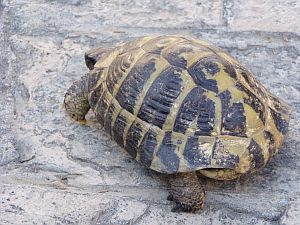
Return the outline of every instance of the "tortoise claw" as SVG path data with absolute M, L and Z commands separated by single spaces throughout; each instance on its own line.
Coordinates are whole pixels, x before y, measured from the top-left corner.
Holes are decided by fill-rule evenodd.
M 169 194 L 167 198 L 168 201 L 174 201 L 174 198 L 172 194 Z
M 195 212 L 195 211 L 191 206 L 177 202 L 176 203 L 176 204 L 172 209 L 171 211 L 174 212 Z

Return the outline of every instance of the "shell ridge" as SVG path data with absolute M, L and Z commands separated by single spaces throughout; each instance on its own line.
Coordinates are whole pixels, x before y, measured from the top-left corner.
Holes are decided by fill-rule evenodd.
M 241 174 L 265 165 L 278 150 L 282 143 L 283 137 L 287 130 L 288 123 L 285 106 L 267 91 L 262 84 L 253 77 L 252 73 L 245 69 L 242 65 L 223 50 L 213 46 L 209 43 L 176 36 L 156 36 L 135 41 L 120 47 L 123 51 L 121 55 L 116 56 L 106 72 L 106 80 L 93 88 L 94 92 L 89 95 L 90 101 L 96 102 L 93 109 L 105 128 L 119 144 L 125 148 L 134 158 L 150 168 L 159 172 L 170 173 L 185 172 L 211 168 L 216 169 L 228 169 Z M 185 49 L 184 43 L 188 43 Z

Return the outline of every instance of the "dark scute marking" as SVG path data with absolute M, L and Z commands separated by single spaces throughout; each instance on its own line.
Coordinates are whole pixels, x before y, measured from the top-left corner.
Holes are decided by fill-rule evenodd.
M 266 97 L 266 95 L 264 91 L 262 90 L 261 86 L 255 78 L 256 77 L 253 77 L 251 73 L 245 69 L 243 68 L 238 68 L 241 70 L 241 74 L 245 80 L 252 89 L 257 92 L 258 95 L 264 98 Z
M 134 122 L 130 127 L 127 134 L 126 140 L 126 144 L 125 148 L 128 153 L 134 158 L 136 157 L 138 149 L 139 145 L 138 147 L 139 142 L 142 137 L 142 135 L 143 131 L 140 123 L 136 122 Z
M 123 135 L 125 128 L 127 124 L 127 119 L 121 114 L 119 114 L 116 119 L 115 124 L 114 122 L 113 132 L 114 136 L 113 134 L 115 140 L 119 145 L 123 147 L 124 143 L 123 142 Z
M 245 113 L 244 108 L 242 103 L 234 103 L 230 106 L 231 93 L 227 90 L 219 94 L 220 100 L 221 98 L 222 110 L 222 134 L 235 136 L 246 137 L 246 118 L 244 114 Z
M 139 148 L 140 150 L 140 159 L 141 163 L 145 165 L 146 167 L 150 167 L 153 158 L 153 154 L 155 149 L 157 145 L 157 133 L 151 129 L 149 129 L 149 130 L 144 137 L 141 143 Z
M 177 132 L 185 133 L 187 129 L 191 124 L 194 119 L 197 118 L 197 130 L 194 135 L 204 135 L 209 136 L 213 129 L 215 118 L 215 103 L 204 95 L 204 90 L 200 87 L 195 87 L 185 98 L 181 104 L 180 108 L 177 113 L 173 129 L 176 133 Z
M 205 64 L 205 67 L 208 72 L 212 75 L 214 75 L 220 71 L 220 69 L 218 65 L 216 63 L 212 62 L 209 62 Z
M 218 92 L 217 81 L 213 79 L 207 79 L 206 76 L 206 71 L 207 73 L 206 67 L 209 68 L 209 64 L 213 63 L 213 61 L 211 61 L 205 58 L 202 58 L 194 63 L 191 67 L 188 68 L 188 72 L 195 82 L 197 84 L 206 89 L 217 93 Z M 215 69 L 213 70 L 210 71 L 212 72 L 216 72 L 217 70 Z
M 98 102 L 100 97 L 103 92 L 102 90 L 103 86 L 103 84 L 100 84 L 98 87 L 93 90 L 90 96 L 89 103 L 90 105 L 93 110 L 95 109 L 96 105 Z
M 267 96 L 273 101 L 274 108 L 280 113 L 281 113 L 285 114 L 290 115 L 290 114 L 291 113 L 288 105 L 287 107 L 285 103 L 282 104 L 278 98 L 271 95 Z
M 264 164 L 264 155 L 262 154 L 262 150 L 260 146 L 259 146 L 257 142 L 252 139 L 248 147 L 246 148 L 250 151 L 249 152 L 251 156 L 252 154 L 255 165 L 255 168 L 259 168 L 263 166 Z
M 110 93 L 113 93 L 114 88 L 116 83 L 118 83 L 118 82 L 124 74 L 126 70 L 130 67 L 130 61 L 131 53 L 125 53 L 125 54 L 117 56 L 117 58 L 113 61 L 109 67 L 106 81 L 107 87 Z
M 191 47 L 179 46 L 174 46 L 165 56 L 166 60 L 172 65 L 176 67 L 183 68 L 181 69 L 186 69 L 187 65 L 187 62 L 185 58 L 181 56 L 180 55 L 180 54 L 185 53 L 192 52 L 192 48 Z
M 173 173 L 178 171 L 179 166 L 179 162 L 180 162 L 179 158 L 175 152 L 176 146 L 172 141 L 171 133 L 170 132 L 166 132 L 165 135 L 161 145 L 160 146 L 157 153 L 157 156 L 165 166 L 165 172 L 169 173 Z
M 222 60 L 222 63 L 224 67 L 224 71 L 229 74 L 229 76 L 233 78 L 233 79 L 237 79 L 237 76 L 236 71 L 233 65 L 230 63 L 224 60 Z
M 278 131 L 279 131 L 283 134 L 286 134 L 288 131 L 289 122 L 283 118 L 281 114 L 277 112 L 270 108 L 270 110 L 272 117 L 275 122 L 276 127 Z
M 202 59 L 202 64 L 203 66 L 210 75 L 214 75 L 221 71 L 217 63 L 221 64 L 223 67 L 225 72 L 231 77 L 235 79 L 237 78 L 236 70 L 232 64 L 223 58 L 220 57 L 216 55 L 212 55 L 214 56 L 209 56 Z
M 189 127 L 192 122 L 196 117 L 198 112 L 198 105 L 203 95 L 204 91 L 201 87 L 196 87 L 187 95 L 181 104 L 180 108 L 177 114 L 173 129 L 176 133 L 177 132 L 185 133 L 186 129 Z
M 275 146 L 275 142 L 273 134 L 268 131 L 264 131 L 264 137 L 268 140 L 269 146 L 269 156 L 270 154 L 268 161 L 270 161 L 271 157 L 275 155 L 276 151 Z
M 259 117 L 263 123 L 264 125 L 265 123 L 265 107 L 263 103 L 249 90 L 245 87 L 239 82 L 237 82 L 236 85 L 237 88 L 242 91 L 246 93 L 249 97 L 250 98 L 244 98 L 244 102 L 250 106 L 250 107 L 254 109 L 255 112 L 259 114 Z
M 91 73 L 90 71 L 88 82 L 88 90 L 92 90 L 92 89 L 97 83 L 99 79 L 103 72 L 103 69 L 94 69 Z
M 211 75 L 215 75 L 216 73 L 220 72 L 220 69 L 217 63 L 222 63 L 220 58 L 218 56 L 214 55 L 213 56 L 209 56 L 198 60 L 198 68 L 205 71 Z
M 204 153 L 199 147 L 199 137 L 191 136 L 193 137 L 189 137 L 185 146 L 183 156 L 184 154 L 184 158 L 187 160 L 190 169 L 195 169 L 199 167 L 207 168 L 210 164 L 210 157 Z
M 216 164 L 221 167 L 224 168 L 234 169 L 238 164 L 240 161 L 240 159 L 238 155 L 234 155 L 225 150 L 224 144 L 218 139 L 216 139 L 215 144 L 214 143 L 212 154 L 212 158 L 216 160 Z
M 112 126 L 112 120 L 113 114 L 116 109 L 114 104 L 112 103 L 109 107 L 109 108 L 106 114 L 104 122 L 104 128 L 107 133 L 111 134 Z
M 103 127 L 104 124 L 104 119 L 105 113 L 107 110 L 109 106 L 108 101 L 106 95 L 107 97 L 107 92 L 108 92 L 106 89 L 98 102 L 97 107 L 97 111 L 95 112 L 97 116 L 97 120 L 102 124 Z
M 138 96 L 142 91 L 145 84 L 149 78 L 151 74 L 155 71 L 155 62 L 156 56 L 149 55 L 147 54 L 142 57 L 133 67 L 123 82 L 116 96 L 117 101 L 119 102 L 122 107 L 123 108 L 132 113 L 135 106 L 135 103 L 138 97 Z
M 224 70 L 228 75 L 234 79 L 238 78 L 237 77 L 236 71 L 233 65 L 229 62 L 223 58 L 217 55 L 213 55 L 201 59 L 202 67 L 206 69 L 206 70 L 210 75 L 214 75 L 221 71 L 220 70 L 218 63 L 222 65 Z
M 169 113 L 171 108 L 179 95 L 180 95 L 182 87 L 181 85 L 182 81 L 178 70 L 173 67 L 169 67 L 169 68 L 162 72 L 159 76 L 153 83 L 149 89 L 144 99 L 139 112 L 138 117 L 144 121 L 155 125 L 161 128 L 163 125 Z
M 205 135 L 210 136 L 214 126 L 215 114 L 215 103 L 211 100 L 207 98 L 204 97 L 199 103 L 198 106 L 198 113 L 197 126 L 197 130 L 195 133 L 195 135 L 199 135 L 200 136 L 202 135 L 207 136 Z
M 234 169 L 239 162 L 240 160 L 239 156 L 237 155 L 227 154 L 229 155 L 223 155 L 225 156 L 216 160 L 216 164 L 220 166 L 224 166 L 224 168 L 227 168 Z
M 241 74 L 248 84 L 252 84 L 252 81 L 250 77 L 250 74 L 245 71 L 242 71 Z

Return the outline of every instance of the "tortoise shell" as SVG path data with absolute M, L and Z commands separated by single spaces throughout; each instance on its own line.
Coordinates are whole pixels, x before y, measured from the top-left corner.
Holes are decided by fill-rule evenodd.
M 231 171 L 236 174 L 243 174 L 264 166 L 278 150 L 282 144 L 284 135 L 287 133 L 290 110 L 287 104 L 268 92 L 266 88 L 254 78 L 252 74 L 236 60 L 223 50 L 211 44 L 201 40 L 177 36 L 158 36 L 154 37 L 144 37 L 118 46 L 112 49 L 92 50 L 86 54 L 86 61 L 89 68 L 95 71 L 97 82 L 88 96 L 89 103 L 97 118 L 114 140 L 121 146 L 134 158 L 146 166 L 156 171 L 169 174 L 199 170 L 205 175 L 210 176 L 209 170 Z

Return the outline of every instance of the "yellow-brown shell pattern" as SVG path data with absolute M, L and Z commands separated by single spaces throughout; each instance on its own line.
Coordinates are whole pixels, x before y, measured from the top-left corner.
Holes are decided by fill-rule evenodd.
M 149 168 L 164 173 L 173 173 L 212 169 L 222 169 L 241 174 L 263 167 L 278 150 L 283 142 L 283 137 L 287 133 L 290 110 L 286 104 L 268 92 L 264 86 L 258 82 L 250 72 L 236 60 L 223 50 L 211 44 L 201 40 L 177 36 L 158 36 L 154 37 L 144 37 L 118 46 L 106 57 L 100 59 L 94 67 L 103 71 L 97 83 L 89 95 L 89 102 L 99 121 L 118 144 L 123 147 L 133 157 Z

